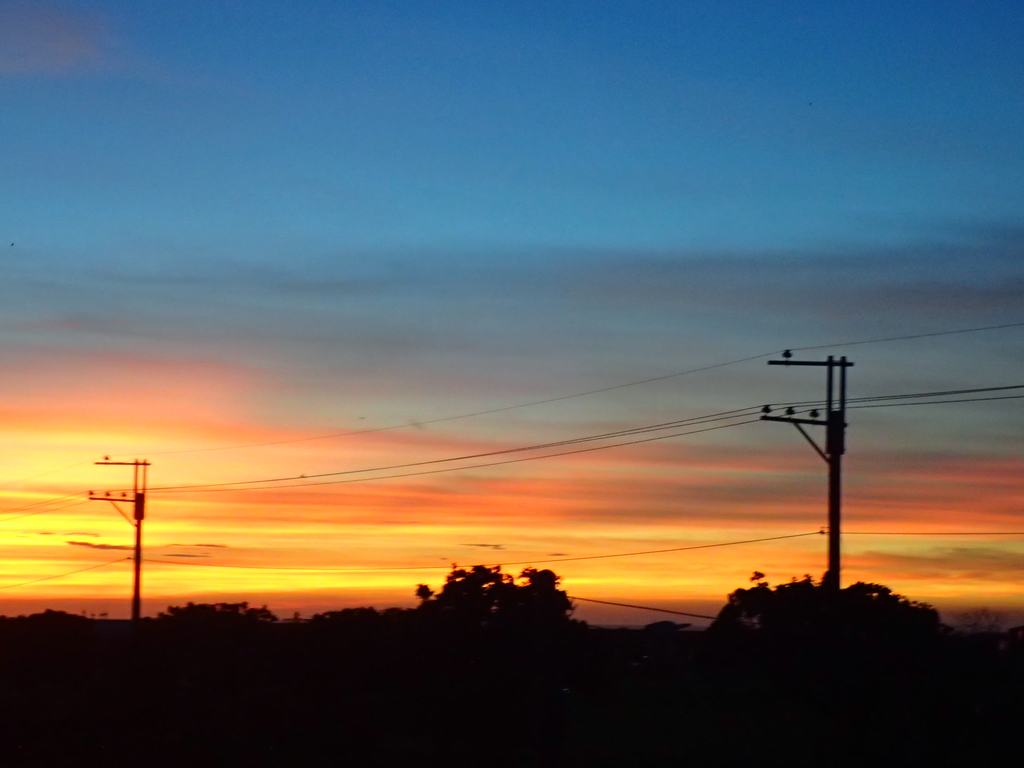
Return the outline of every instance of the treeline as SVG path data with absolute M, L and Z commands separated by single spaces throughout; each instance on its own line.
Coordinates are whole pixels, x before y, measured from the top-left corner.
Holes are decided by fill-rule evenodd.
M 551 571 L 527 570 L 517 579 L 489 567 L 453 571 L 438 593 L 421 584 L 417 608 L 407 609 L 360 608 L 324 613 L 303 622 L 280 622 L 267 608 L 225 603 L 177 606 L 121 635 L 100 630 L 113 625 L 54 611 L 0 621 L 0 765 L 393 766 L 676 766 L 685 764 L 767 766 L 999 765 L 1020 731 L 1024 709 L 1024 665 L 1016 648 L 997 636 L 962 637 L 948 632 L 932 608 L 906 600 L 877 585 L 852 585 L 835 598 L 809 578 L 772 587 L 762 580 L 734 593 L 708 632 L 687 632 L 671 622 L 658 622 L 643 630 L 602 630 L 571 619 L 571 603 Z

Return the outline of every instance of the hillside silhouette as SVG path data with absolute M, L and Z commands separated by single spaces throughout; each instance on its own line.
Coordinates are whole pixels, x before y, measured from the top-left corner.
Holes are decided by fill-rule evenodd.
M 657 622 L 639 630 L 598 628 L 572 618 L 572 604 L 552 571 L 528 569 L 517 578 L 496 568 L 453 569 L 437 592 L 423 584 L 416 589 L 419 605 L 408 609 L 353 608 L 319 614 L 306 621 L 280 621 L 270 610 L 243 602 L 173 606 L 130 631 L 128 623 L 97 621 L 56 611 L 0 620 L 0 765 L 449 766 L 678 766 L 694 762 L 714 766 L 846 766 L 1003 765 L 1024 714 L 1024 655 L 1006 634 L 954 634 L 931 607 L 908 600 L 879 585 L 853 584 L 834 596 L 810 577 L 772 586 L 757 575 L 752 586 L 735 590 L 708 631 L 687 631 L 673 622 Z

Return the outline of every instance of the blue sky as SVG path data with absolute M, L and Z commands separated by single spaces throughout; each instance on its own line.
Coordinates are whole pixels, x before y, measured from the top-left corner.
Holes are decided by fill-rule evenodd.
M 1024 147 L 1024 6 L 1018 3 L 882 2 L 178 2 L 161 4 L 94 1 L 0 3 L 0 349 L 10 363 L 0 390 L 17 412 L 37 414 L 40 435 L 57 422 L 96 424 L 115 412 L 97 393 L 105 388 L 141 422 L 172 400 L 194 408 L 180 422 L 235 419 L 225 444 L 245 442 L 244 429 L 333 431 L 365 423 L 406 423 L 609 385 L 787 347 L 1020 321 L 1024 295 Z M 757 365 L 456 425 L 437 439 L 532 440 L 743 405 L 817 395 L 821 382 L 769 371 Z M 857 355 L 856 395 L 1017 382 L 1024 368 L 1019 330 L 834 352 Z M 944 416 L 861 414 L 860 445 L 908 453 L 907 466 L 964 451 L 1019 460 L 1020 406 L 944 412 Z M 102 454 L 110 437 L 92 425 L 75 445 Z M 124 439 L 140 449 L 152 443 L 152 429 L 127 427 Z M 865 484 L 891 488 L 881 467 L 864 460 Z M 761 449 L 784 439 L 769 429 L 739 442 Z M 168 439 L 181 449 L 202 438 L 199 428 Z M 29 439 L 38 450 L 60 435 Z
M 914 241 L 945 225 L 1002 225 L 1020 209 L 1021 57 L 1019 4 L 992 4 L 981 10 L 951 3 L 709 4 L 653 3 L 302 3 L 182 3 L 161 7 L 94 2 L 55 5 L 67 36 L 76 22 L 93 47 L 52 66 L 5 63 L 4 201 L 14 234 L 50 245 L 124 251 L 133 238 L 201 249 L 240 249 L 271 261 L 296 248 L 380 249 L 552 247 L 747 250 Z M 34 4 L 13 4 L 15 21 L 41 13 Z
M 98 289 L 117 292 L 136 318 L 189 334 L 190 317 L 230 326 L 298 321 L 288 303 L 336 297 L 376 303 L 372 322 L 415 327 L 417 310 L 435 311 L 446 285 L 455 315 L 467 297 L 495 292 L 517 305 L 494 319 L 499 327 L 541 316 L 554 325 L 578 327 L 583 295 L 634 325 L 666 327 L 665 303 L 695 307 L 690 325 L 707 316 L 707 294 L 723 305 L 763 306 L 781 291 L 796 305 L 788 327 L 801 329 L 808 321 L 911 325 L 918 320 L 988 321 L 1019 299 L 1022 85 L 1021 7 L 1013 3 L 988 3 L 983 12 L 954 3 L 706 4 L 656 3 L 178 3 L 156 7 L 114 2 L 8 3 L 3 12 L 10 44 L 0 63 L 6 118 L 1 124 L 0 194 L 10 269 L 68 281 L 34 303 L 35 311 L 105 314 L 91 298 Z M 710 332 L 753 333 L 763 322 L 714 317 Z M 250 300 L 222 307 L 210 297 L 222 289 Z

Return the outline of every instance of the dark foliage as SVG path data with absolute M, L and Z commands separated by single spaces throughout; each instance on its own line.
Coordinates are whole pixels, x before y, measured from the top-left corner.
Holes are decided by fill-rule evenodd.
M 832 594 L 823 582 L 816 582 L 809 576 L 772 587 L 755 572 L 753 587 L 734 590 L 708 632 L 717 640 L 717 651 L 754 653 L 761 664 L 769 655 L 780 661 L 787 659 L 805 669 L 815 659 L 830 659 L 841 653 L 848 664 L 863 658 L 876 666 L 885 662 L 904 663 L 935 651 L 937 639 L 947 630 L 940 622 L 938 614 L 931 606 L 906 599 L 881 585 L 858 582 Z
M 209 628 L 221 626 L 237 626 L 262 622 L 276 622 L 278 618 L 264 606 L 260 608 L 250 608 L 247 602 L 235 603 L 198 604 L 190 602 L 184 607 L 170 606 L 167 611 L 158 615 L 157 620 L 182 626 L 191 626 Z
M 1000 646 L 996 636 L 945 634 L 934 612 L 875 585 L 853 585 L 832 601 L 810 578 L 772 587 L 762 582 L 734 593 L 710 632 L 688 632 L 672 622 L 658 622 L 643 630 L 600 630 L 571 619 L 571 604 L 551 571 L 526 570 L 517 580 L 495 568 L 454 569 L 437 592 L 421 586 L 416 609 L 348 609 L 320 614 L 305 622 L 276 621 L 270 611 L 243 603 L 175 606 L 131 632 L 127 623 L 98 622 L 58 612 L 0 619 L 0 766 L 304 766 L 436 766 L 612 768 L 623 766 L 883 766 L 1002 765 L 1002 753 L 1014 745 L 1024 711 L 1024 666 L 1014 646 Z

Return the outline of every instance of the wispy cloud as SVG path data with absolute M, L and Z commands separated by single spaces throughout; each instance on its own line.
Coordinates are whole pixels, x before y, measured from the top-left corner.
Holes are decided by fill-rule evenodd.
M 92 542 L 87 542 L 70 540 L 65 542 L 69 545 L 101 550 L 131 550 L 134 548 L 129 545 L 100 544 Z
M 108 32 L 102 20 L 95 16 L 76 13 L 41 3 L 11 2 L 0 5 L 0 74 L 13 75 L 40 74 L 64 74 L 94 67 L 103 61 L 104 51 L 109 41 Z
M 923 317 L 1016 311 L 1024 298 L 1024 274 L 1018 258 L 1024 239 L 1024 227 L 1009 224 L 999 227 L 967 226 L 899 246 L 826 246 L 812 251 L 713 253 L 615 253 L 558 260 L 562 274 L 550 283 L 582 304 L 624 309 L 641 303 L 648 307 L 678 310 L 701 308 L 756 310 L 774 315 L 854 318 L 885 313 L 907 317 Z M 827 283 L 828 292 L 819 289 Z
M 852 559 L 859 566 L 869 566 L 905 578 L 929 578 L 945 580 L 963 579 L 987 581 L 1019 580 L 1024 573 L 1024 553 L 988 545 L 939 548 L 920 554 L 911 553 L 867 552 Z
M 531 354 L 561 354 L 570 342 L 584 355 L 612 332 L 663 332 L 666 316 L 695 330 L 744 325 L 744 343 L 751 344 L 771 328 L 787 329 L 786 336 L 805 336 L 808 321 L 828 321 L 849 332 L 858 323 L 875 328 L 1015 317 L 1024 299 L 1024 273 L 1018 256 L 1024 244 L 1024 225 L 1012 221 L 998 227 L 967 226 L 937 228 L 901 245 L 855 246 L 838 241 L 815 249 L 722 252 L 589 249 L 497 250 L 430 254 L 410 251 L 304 253 L 302 245 L 272 253 L 255 249 L 248 255 L 195 252 L 183 245 L 145 246 L 156 255 L 141 264 L 114 256 L 87 258 L 52 255 L 5 264 L 20 277 L 0 292 L 12 330 L 36 342 L 41 337 L 84 344 L 116 339 L 119 347 L 172 345 L 181 339 L 215 345 L 226 340 L 281 347 L 324 361 L 344 348 L 349 370 L 414 364 L 419 386 L 430 363 L 469 356 L 507 358 L 526 346 Z M 97 308 L 87 297 L 110 288 L 127 297 L 114 308 Z M 410 378 L 404 368 L 395 379 Z

